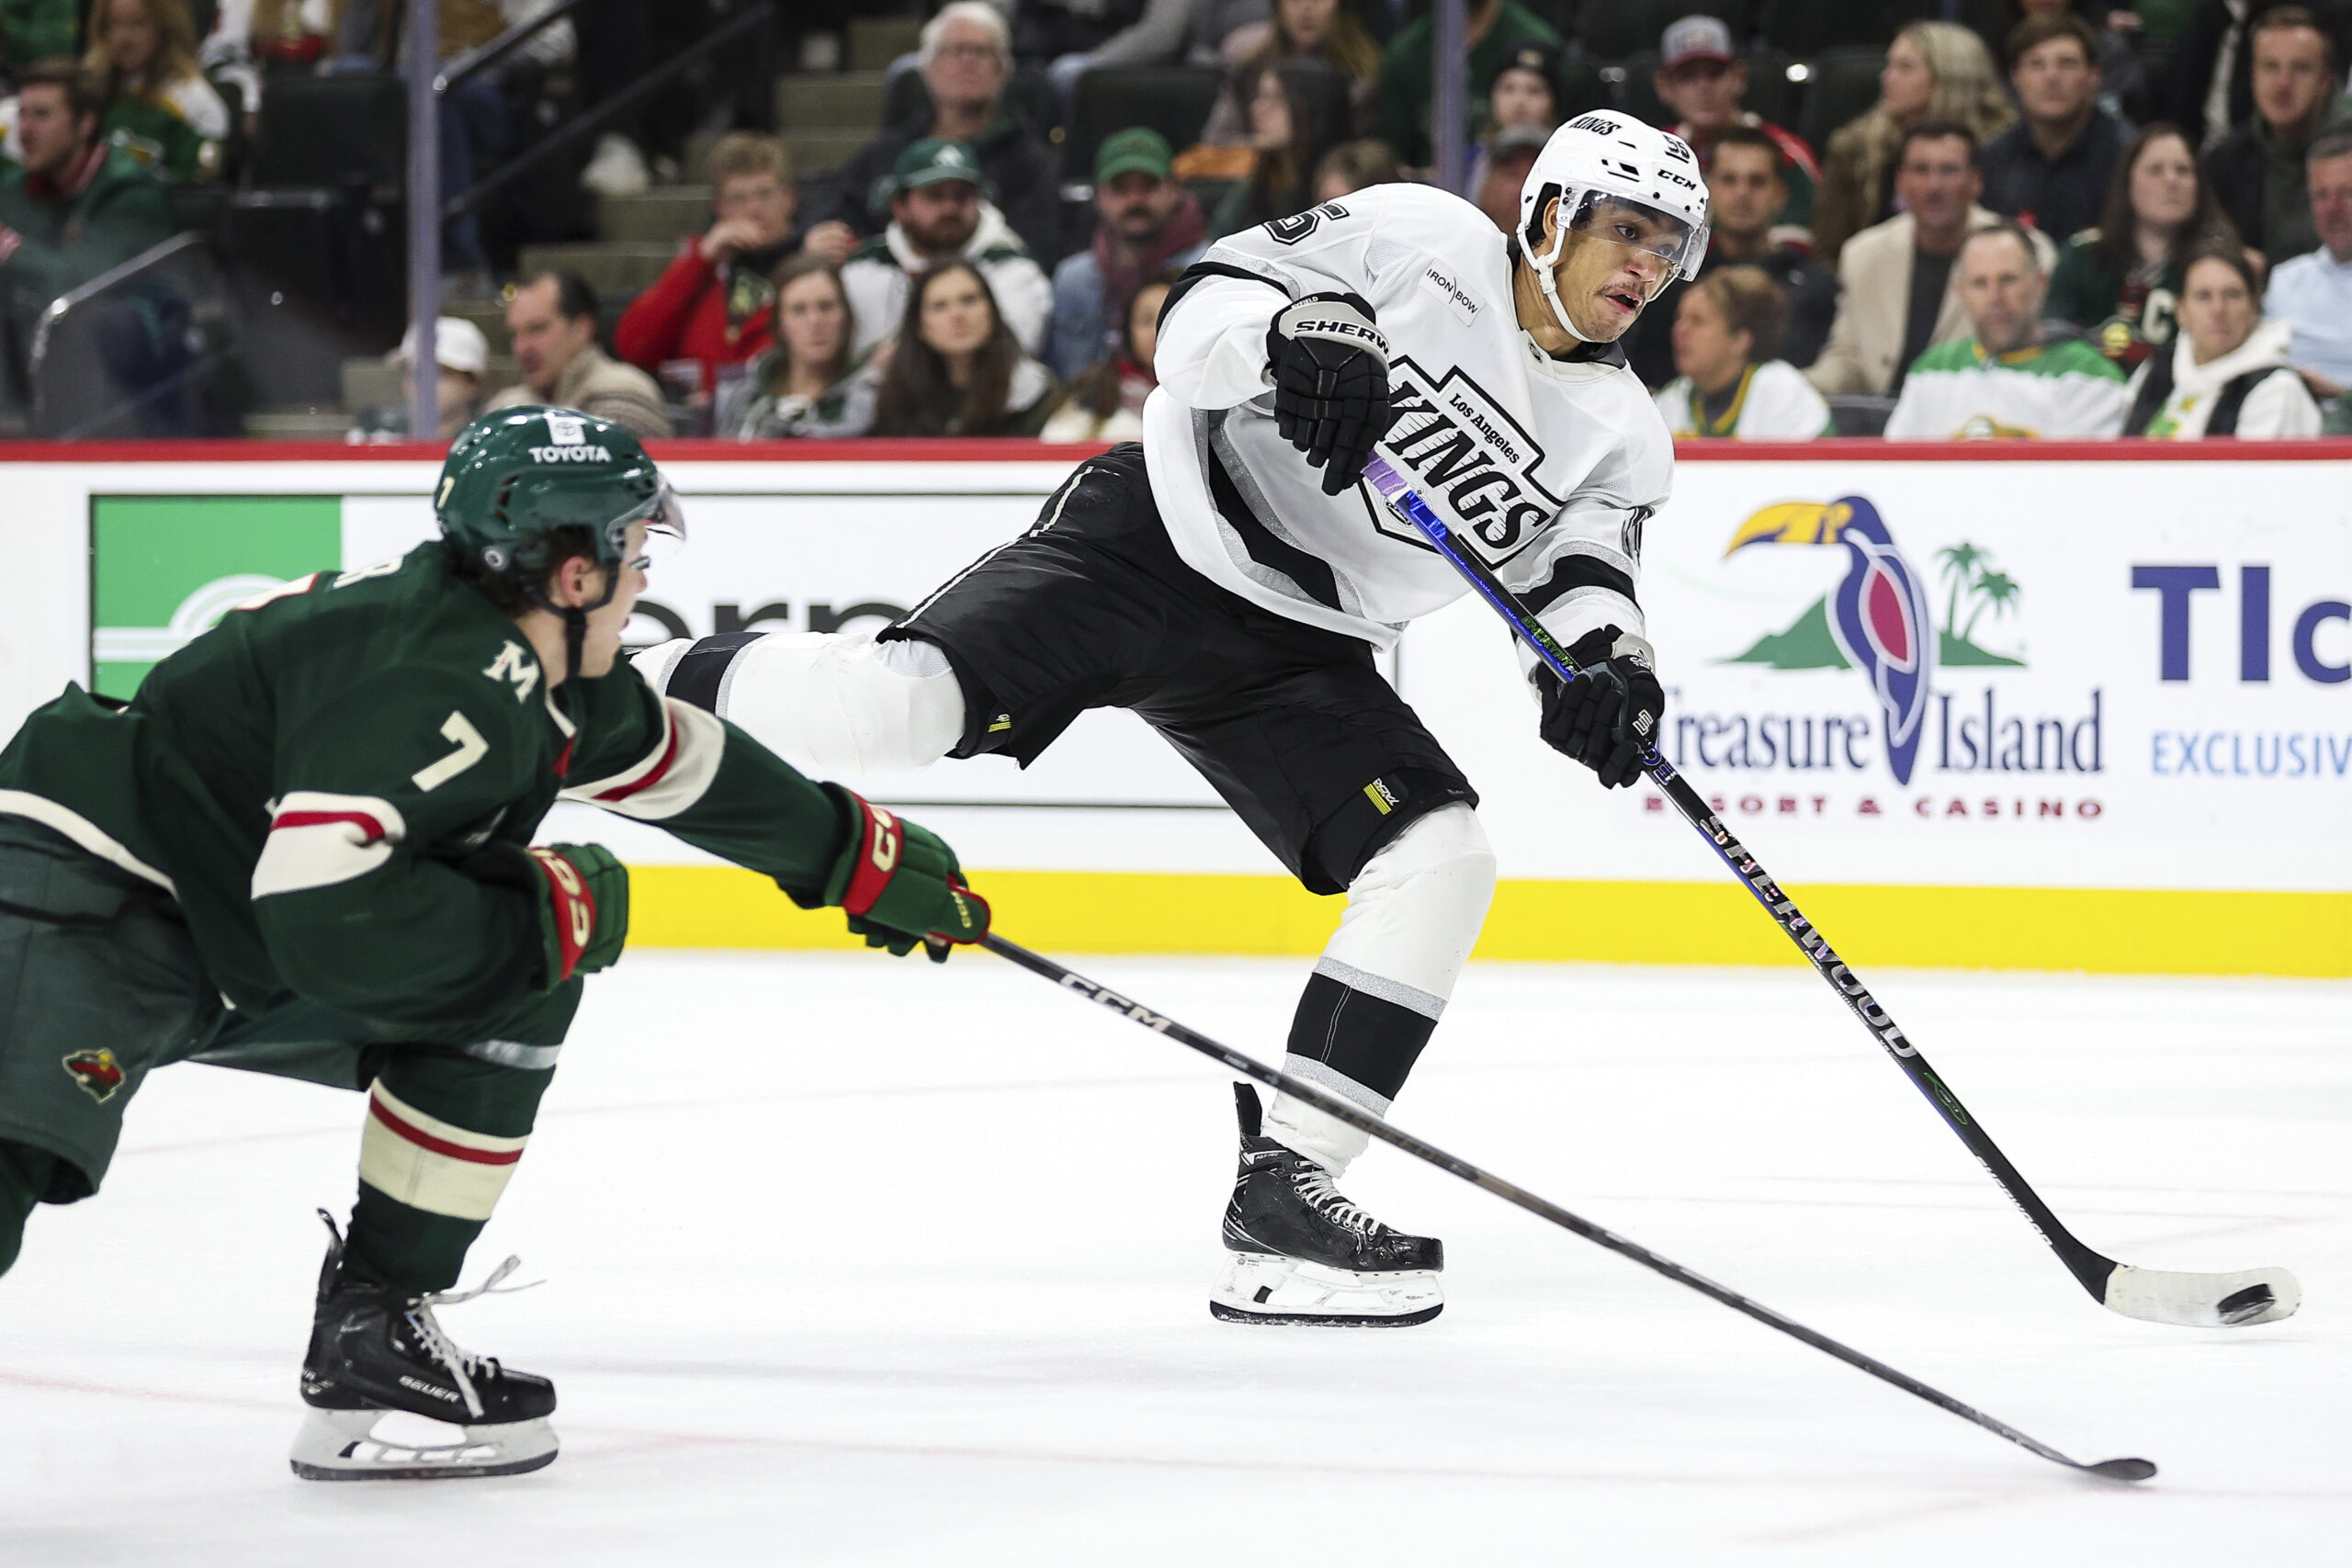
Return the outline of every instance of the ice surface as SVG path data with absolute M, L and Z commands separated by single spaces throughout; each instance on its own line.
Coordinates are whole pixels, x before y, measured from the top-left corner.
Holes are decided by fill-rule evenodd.
M 146 1087 L 104 1195 L 35 1216 L 20 1267 L 0 1287 L 0 1562 L 18 1565 L 550 1563 L 1848 1564 L 2334 1563 L 2352 1559 L 2352 987 L 2317 982 L 2155 982 L 1873 973 L 1877 992 L 2039 1189 L 2094 1247 L 2153 1268 L 2291 1267 L 2308 1295 L 2291 1322 L 2232 1332 L 2164 1328 L 2105 1313 L 2081 1292 L 1909 1087 L 1807 972 L 1474 966 L 1396 1116 L 1401 1123 L 2087 1460 L 2145 1454 L 2164 1473 L 2138 1489 L 2074 1476 L 1393 1152 L 1375 1147 L 1347 1184 L 1376 1214 L 1446 1238 L 1450 1306 L 1426 1328 L 1350 1332 L 1229 1327 L 1204 1310 L 1233 1141 L 1227 1080 L 1210 1064 L 989 958 L 638 953 L 596 980 L 521 1170 L 468 1270 L 469 1283 L 512 1250 L 543 1287 L 448 1310 L 458 1340 L 558 1380 L 564 1456 L 539 1475 L 468 1483 L 322 1487 L 288 1473 L 297 1368 L 323 1235 L 310 1209 L 348 1205 L 358 1098 L 191 1066 Z M 1302 964 L 1103 958 L 1082 968 L 1247 1050 L 1276 1053 Z

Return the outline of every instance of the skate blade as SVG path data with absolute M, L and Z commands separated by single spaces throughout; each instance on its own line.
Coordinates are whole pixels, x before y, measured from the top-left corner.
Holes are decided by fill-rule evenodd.
M 317 1481 L 432 1480 L 516 1475 L 545 1468 L 558 1456 L 558 1439 L 545 1418 L 481 1426 L 462 1426 L 415 1417 L 438 1432 L 460 1434 L 455 1441 L 418 1443 L 393 1441 L 372 1435 L 379 1419 L 400 1413 L 383 1410 L 328 1410 L 310 1409 L 288 1456 L 291 1468 L 300 1478 Z
M 1426 1323 L 1440 1314 L 1443 1303 L 1439 1277 L 1432 1269 L 1357 1273 L 1306 1261 L 1261 1253 L 1231 1253 L 1225 1270 L 1212 1289 L 1209 1305 L 1212 1315 L 1222 1322 L 1335 1326 L 1404 1326 Z

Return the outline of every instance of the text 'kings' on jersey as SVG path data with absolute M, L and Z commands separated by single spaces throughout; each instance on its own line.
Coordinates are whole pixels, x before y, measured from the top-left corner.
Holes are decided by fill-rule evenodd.
M 1177 287 L 1163 320 L 1156 358 L 1159 385 L 1145 407 L 1145 445 L 1155 499 L 1183 561 L 1221 586 L 1281 615 L 1389 647 L 1406 624 L 1461 596 L 1465 582 L 1363 482 L 1335 498 L 1321 493 L 1319 474 L 1278 431 L 1265 378 L 1267 326 L 1285 302 L 1318 293 L 1355 293 L 1370 302 L 1388 344 L 1394 425 L 1383 446 L 1442 517 L 1566 643 L 1603 624 L 1645 632 L 1634 596 L 1643 525 L 1669 495 L 1673 443 L 1648 393 L 1616 353 L 1566 363 L 1545 355 L 1518 324 L 1507 240 L 1471 203 L 1427 186 L 1383 184 L 1219 241 Z

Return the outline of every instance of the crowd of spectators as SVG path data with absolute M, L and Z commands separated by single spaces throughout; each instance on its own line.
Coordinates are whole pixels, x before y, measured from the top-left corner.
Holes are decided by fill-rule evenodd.
M 498 298 L 518 381 L 492 389 L 490 344 L 454 315 L 435 344 L 443 424 L 470 408 L 546 399 L 579 403 L 649 434 L 697 431 L 747 440 L 868 434 L 1035 435 L 1095 443 L 1134 434 L 1151 379 L 1158 300 L 1221 237 L 1385 181 L 1424 180 L 1463 192 L 1507 239 L 1527 169 L 1560 122 L 1602 101 L 1645 113 L 1691 142 L 1711 184 L 1712 242 L 1696 275 L 1668 286 L 1623 345 L 1677 434 L 1792 440 L 1846 431 L 1914 438 L 2284 435 L 2352 424 L 2352 110 L 2342 67 L 2352 16 L 2346 0 L 1988 0 L 1899 28 L 1842 125 L 1804 100 L 1826 80 L 1769 44 L 1773 7 L 1732 3 L 1674 19 L 1622 62 L 1594 55 L 1599 0 L 1466 0 L 1464 120 L 1453 139 L 1433 130 L 1433 17 L 1415 0 L 947 0 L 890 75 L 900 111 L 833 169 L 806 174 L 743 95 L 648 99 L 544 186 L 612 195 L 700 175 L 711 211 L 653 283 L 606 311 L 577 272 L 517 274 L 497 208 L 446 225 L 452 299 Z M 169 187 L 230 178 L 262 96 L 283 73 L 397 68 L 396 0 L 6 0 L 1 6 L 0 292 L 16 338 L 50 301 L 170 236 Z M 533 136 L 531 93 L 609 92 L 653 44 L 701 24 L 629 0 L 579 0 L 512 57 L 444 96 L 442 196 L 455 195 Z M 1094 73 L 1162 65 L 1220 73 L 1180 124 L 1159 106 L 1122 127 Z M 445 61 L 551 9 L 557 0 L 439 0 Z M 164 367 L 170 335 L 132 314 L 99 336 L 110 366 Z M 797 47 L 873 0 L 775 24 Z M 354 438 L 396 436 L 408 415 L 387 405 L 362 414 Z M 681 165 L 693 128 L 706 132 L 699 170 Z M 1433 167 L 1441 141 L 1464 149 L 1459 167 Z

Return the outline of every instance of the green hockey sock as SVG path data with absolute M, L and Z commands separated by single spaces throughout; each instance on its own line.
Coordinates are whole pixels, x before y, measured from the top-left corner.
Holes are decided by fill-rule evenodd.
M 394 1053 L 371 1089 L 369 1113 L 362 1142 L 359 1192 L 349 1228 L 345 1268 L 356 1278 L 416 1293 L 449 1289 L 457 1282 L 467 1251 L 482 1228 L 519 1160 L 552 1072 L 490 1063 L 448 1051 L 412 1048 Z

